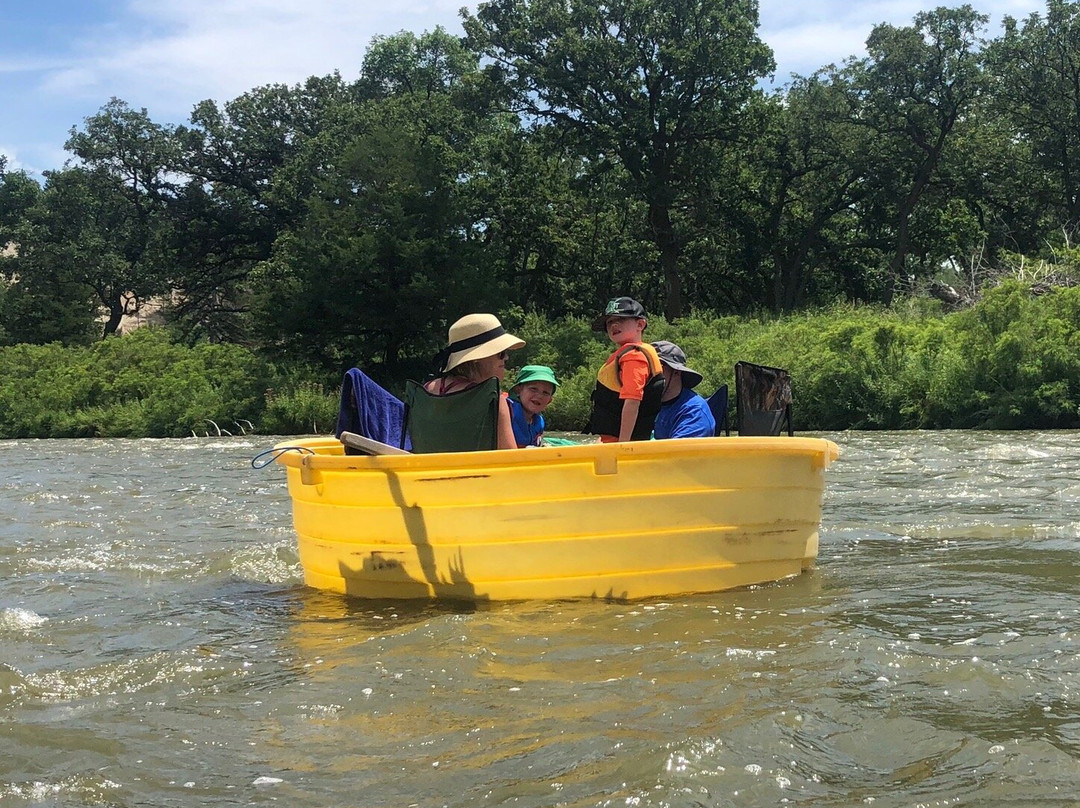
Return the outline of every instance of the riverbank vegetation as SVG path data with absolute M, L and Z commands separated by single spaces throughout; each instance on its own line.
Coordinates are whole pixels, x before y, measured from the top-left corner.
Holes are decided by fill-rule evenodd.
M 670 324 L 660 316 L 649 321 L 648 338 L 673 340 L 686 348 L 692 366 L 705 376 L 699 390 L 707 395 L 721 384 L 733 385 L 733 365 L 738 359 L 786 367 L 794 378 L 795 424 L 798 430 L 953 428 L 1074 428 L 1080 426 L 1080 286 L 1033 295 L 1030 288 L 1012 280 L 986 292 L 974 307 L 945 314 L 938 302 L 915 300 L 889 308 L 844 304 L 787 315 L 756 317 L 690 315 Z M 340 378 L 278 367 L 239 345 L 177 344 L 164 329 L 143 328 L 130 335 L 80 347 L 18 345 L 0 349 L 0 437 L 167 436 L 332 432 L 338 411 Z M 528 342 L 510 364 L 543 363 L 554 367 L 562 383 L 546 416 L 551 429 L 573 431 L 584 423 L 596 369 L 610 349 L 582 318 L 569 317 L 553 322 L 535 314 L 510 313 L 507 324 Z M 387 387 L 400 396 L 402 380 L 384 380 Z
M 184 124 L 165 124 L 115 98 L 70 132 L 72 162 L 39 178 L 0 168 L 0 436 L 185 435 L 255 427 L 262 433 L 329 430 L 343 370 L 358 365 L 391 390 L 425 374 L 450 322 L 468 311 L 493 311 L 530 341 L 522 359 L 552 364 L 566 381 L 551 408 L 551 425 L 570 430 L 581 423 L 594 368 L 607 347 L 587 331 L 587 321 L 611 295 L 632 294 L 653 314 L 648 336 L 679 341 L 711 386 L 726 382 L 737 359 L 787 367 L 794 376 L 798 428 L 1075 427 L 1080 393 L 1073 364 L 1080 168 L 1080 3 L 1048 0 L 1045 12 L 989 30 L 989 19 L 968 4 L 918 13 L 908 26 L 878 25 L 867 33 L 867 54 L 776 85 L 754 0 L 616 0 L 601 6 L 484 2 L 464 20 L 465 37 L 403 32 L 374 39 L 353 80 L 336 73 L 291 86 L 267 84 L 227 101 L 202 100 Z M 112 338 L 153 307 L 157 330 Z

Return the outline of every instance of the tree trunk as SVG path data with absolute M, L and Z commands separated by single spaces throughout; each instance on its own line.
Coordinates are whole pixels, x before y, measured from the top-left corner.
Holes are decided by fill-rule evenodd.
M 951 125 L 940 134 L 933 149 L 921 165 L 915 177 L 911 188 L 902 203 L 899 211 L 895 252 L 890 264 L 890 277 L 884 302 L 891 306 L 898 283 L 906 266 L 906 259 L 910 246 L 910 220 L 926 188 L 929 184 L 943 149 L 946 135 L 951 129 Z
M 911 214 L 906 210 L 901 212 L 898 223 L 895 250 L 890 263 L 890 275 L 883 302 L 887 306 L 892 304 L 901 274 L 904 270 L 906 263 L 906 256 L 908 251 L 909 241 L 908 227 Z
M 682 287 L 678 264 L 680 251 L 678 246 L 670 216 L 670 207 L 658 204 L 649 204 L 649 222 L 652 228 L 655 243 L 660 252 L 665 288 L 665 298 L 664 315 L 670 323 L 682 316 Z
M 121 320 L 125 313 L 126 307 L 122 299 L 118 298 L 109 302 L 109 316 L 103 328 L 102 339 L 103 340 L 117 333 Z

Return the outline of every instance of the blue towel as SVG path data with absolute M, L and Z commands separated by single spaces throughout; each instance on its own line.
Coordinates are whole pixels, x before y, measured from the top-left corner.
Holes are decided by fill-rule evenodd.
M 394 446 L 400 446 L 404 417 L 404 403 L 355 367 L 346 373 L 342 383 L 339 413 L 335 434 L 340 438 L 342 432 L 349 431 Z M 405 448 L 410 448 L 408 439 Z

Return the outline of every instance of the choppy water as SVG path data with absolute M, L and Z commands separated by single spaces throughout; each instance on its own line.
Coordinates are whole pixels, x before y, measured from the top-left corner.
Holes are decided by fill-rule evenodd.
M 1080 663 L 1076 646 L 1080 605 L 1080 433 L 836 433 L 842 459 L 829 469 L 819 566 L 801 578 L 748 590 L 635 604 L 531 603 L 462 608 L 352 603 L 302 587 L 282 469 L 251 470 L 247 462 L 273 439 L 22 441 L 0 443 L 0 800 L 2 806 L 173 806 L 282 804 L 292 806 L 830 806 L 1075 805 L 1080 797 Z

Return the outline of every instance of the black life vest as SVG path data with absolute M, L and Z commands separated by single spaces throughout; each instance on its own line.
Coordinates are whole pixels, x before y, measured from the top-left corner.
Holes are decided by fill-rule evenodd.
M 620 397 L 622 382 L 619 361 L 627 352 L 638 350 L 646 357 L 651 373 L 645 387 L 636 422 L 630 440 L 649 440 L 656 417 L 660 410 L 664 384 L 660 361 L 652 344 L 636 343 L 619 349 L 612 361 L 605 363 L 598 373 L 596 384 L 591 396 L 592 408 L 588 422 L 582 431 L 591 434 L 618 436 L 620 431 L 623 401 Z

